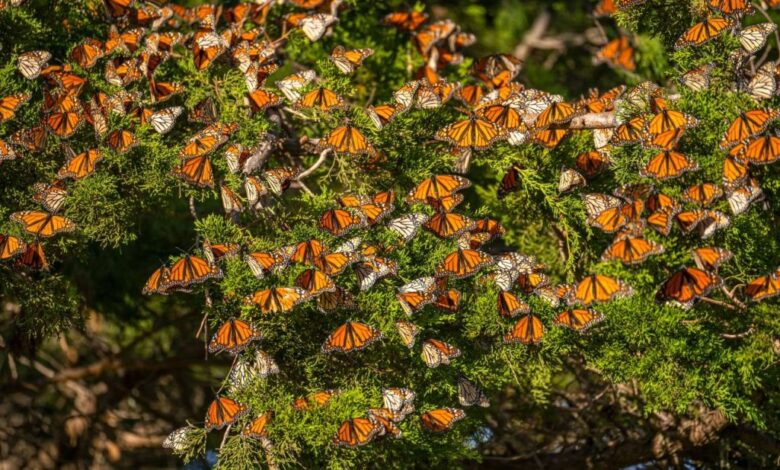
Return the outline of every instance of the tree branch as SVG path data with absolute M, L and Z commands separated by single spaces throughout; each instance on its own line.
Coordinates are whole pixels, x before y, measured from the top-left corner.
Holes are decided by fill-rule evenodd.
M 299 174 L 296 180 L 300 181 L 300 180 L 305 178 L 311 174 L 319 168 L 325 161 L 327 157 L 332 151 L 329 147 L 320 152 L 319 157 L 309 168 Z

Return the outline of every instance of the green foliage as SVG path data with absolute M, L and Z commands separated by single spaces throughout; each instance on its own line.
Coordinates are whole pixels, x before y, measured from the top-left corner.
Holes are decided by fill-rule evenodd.
M 373 289 L 356 294 L 357 307 L 323 315 L 311 301 L 289 313 L 264 315 L 243 300 L 258 289 L 291 285 L 304 268 L 298 265 L 258 280 L 239 256 L 222 263 L 223 278 L 185 294 L 140 298 L 143 281 L 163 261 L 178 259 L 183 251 L 200 253 L 202 241 L 239 243 L 245 252 L 267 250 L 316 237 L 333 249 L 342 242 L 316 228 L 316 220 L 344 192 L 365 194 L 393 188 L 401 196 L 426 176 L 450 172 L 455 158 L 433 135 L 460 115 L 451 107 L 407 112 L 377 132 L 361 107 L 388 101 L 423 62 L 405 35 L 376 22 L 402 2 L 353 2 L 341 13 L 332 34 L 313 44 L 296 30 L 283 47 L 287 61 L 268 81 L 268 86 L 300 67 L 315 68 L 322 84 L 344 96 L 354 106 L 331 114 L 278 111 L 295 124 L 298 138 L 320 138 L 347 119 L 362 130 L 381 154 L 379 164 L 364 156 L 333 155 L 304 182 L 312 193 L 295 190 L 269 198 L 269 210 L 247 211 L 231 219 L 221 214 L 219 189 L 194 189 L 171 175 L 181 143 L 200 128 L 181 117 L 172 133 L 162 136 L 126 117 L 112 116 L 111 129 L 134 128 L 141 144 L 122 156 L 96 140 L 86 124 L 66 143 L 79 152 L 98 145 L 106 154 L 94 175 L 69 185 L 64 213 L 79 225 L 76 235 L 43 242 L 53 269 L 47 273 L 18 272 L 10 262 L 0 266 L 0 290 L 4 302 L 15 306 L 2 332 L 34 343 L 82 324 L 90 306 L 114 318 L 117 328 L 135 328 L 174 309 L 204 310 L 208 332 L 233 317 L 251 320 L 264 335 L 260 347 L 275 358 L 282 372 L 230 393 L 254 411 L 233 425 L 226 440 L 193 429 L 180 456 L 188 461 L 218 447 L 220 468 L 253 468 L 267 464 L 263 446 L 238 435 L 244 424 L 264 410 L 275 411 L 269 434 L 276 461 L 283 467 L 325 468 L 418 467 L 443 468 L 478 458 L 486 420 L 495 409 L 467 409 L 467 418 L 445 434 L 433 435 L 413 415 L 400 424 L 404 436 L 351 450 L 330 443 L 339 423 L 380 405 L 382 387 L 409 387 L 417 393 L 417 411 L 457 405 L 457 377 L 465 374 L 493 398 L 509 386 L 544 409 L 564 374 L 564 359 L 575 356 L 613 383 L 636 383 L 642 393 L 645 415 L 666 409 L 683 414 L 699 403 L 723 411 L 729 419 L 777 432 L 776 338 L 780 331 L 776 298 L 737 312 L 701 302 L 688 311 L 654 302 L 658 285 L 680 266 L 692 264 L 690 249 L 708 244 L 732 250 L 735 258 L 721 267 L 720 276 L 733 286 L 774 270 L 780 263 L 780 240 L 777 236 L 780 184 L 777 167 L 755 168 L 768 200 L 731 219 L 731 225 L 706 242 L 675 230 L 669 237 L 647 236 L 663 244 L 666 252 L 634 267 L 599 260 L 611 237 L 589 227 L 579 193 L 560 195 L 557 189 L 561 166 L 572 167 L 576 154 L 593 149 L 591 132 L 575 134 L 554 150 L 500 143 L 476 155 L 469 177 L 475 182 L 459 211 L 473 217 L 494 217 L 507 231 L 491 249 L 532 254 L 545 264 L 553 283 L 573 282 L 592 272 L 616 276 L 630 284 L 635 295 L 599 306 L 606 319 L 584 335 L 551 326 L 558 311 L 536 297 L 525 298 L 548 328 L 541 346 L 503 345 L 501 339 L 514 323 L 496 314 L 496 287 L 488 279 L 455 281 L 450 285 L 464 293 L 457 314 L 427 307 L 412 318 L 422 331 L 419 339 L 436 338 L 456 345 L 463 352 L 450 366 L 428 369 L 415 349 L 406 349 L 398 339 L 394 322 L 407 319 L 395 297 L 397 286 L 430 273 L 457 245 L 424 231 L 407 244 L 383 226 L 354 232 L 398 263 L 397 277 L 380 281 Z M 614 148 L 610 171 L 589 182 L 583 192 L 610 192 L 621 184 L 653 183 L 660 192 L 678 197 L 683 189 L 701 181 L 720 182 L 724 152 L 717 146 L 729 122 L 741 112 L 758 106 L 748 95 L 731 90 L 729 53 L 739 44 L 727 36 L 695 49 L 672 50 L 675 40 L 701 14 L 701 2 L 650 1 L 617 16 L 617 25 L 637 35 L 638 73 L 614 74 L 592 65 L 588 53 L 567 54 L 549 68 L 531 56 L 521 77 L 527 84 L 575 100 L 590 87 L 651 79 L 672 86 L 683 72 L 706 63 L 715 63 L 712 88 L 697 94 L 679 86 L 671 107 L 696 117 L 700 125 L 687 131 L 679 149 L 698 163 L 700 169 L 664 183 L 640 177 L 639 170 L 657 152 L 633 147 Z M 0 96 L 24 90 L 34 95 L 12 122 L 0 124 L 0 139 L 38 123 L 43 85 L 25 80 L 14 69 L 21 52 L 43 47 L 61 59 L 82 37 L 107 37 L 108 24 L 89 21 L 100 4 L 92 1 L 57 2 L 49 14 L 44 1 L 31 1 L 27 7 L 0 11 Z M 197 73 L 185 47 L 175 50 L 183 59 L 167 61 L 157 72 L 158 79 L 186 84 L 186 92 L 167 103 L 191 108 L 208 95 L 216 100 L 222 120 L 240 125 L 231 142 L 253 147 L 267 133 L 284 136 L 286 129 L 264 112 L 252 115 L 242 101 L 247 92 L 242 74 L 225 61 Z M 12 212 L 33 208 L 31 184 L 53 179 L 65 156 L 53 136 L 43 151 L 0 165 L 0 233 L 24 236 L 18 225 L 8 221 Z M 494 16 L 492 6 L 463 2 L 454 19 L 479 36 L 478 53 L 510 48 L 548 2 L 506 1 Z M 329 333 L 346 320 L 363 321 L 381 330 L 385 338 L 360 353 L 323 355 L 319 348 Z M 351 48 L 371 47 L 375 52 L 353 77 L 341 75 L 327 58 L 335 44 Z M 554 32 L 583 29 L 588 20 L 583 2 L 553 2 Z M 341 391 L 325 406 L 301 412 L 289 406 L 294 399 L 327 388 Z M 512 164 L 520 164 L 520 191 L 500 200 L 495 193 L 500 178 Z M 223 157 L 212 157 L 220 182 L 239 192 L 242 179 L 229 173 Z M 89 91 L 118 92 L 103 80 L 100 66 L 80 72 L 89 78 Z M 89 298 L 78 285 L 87 276 L 109 292 Z M 290 165 L 290 152 L 273 151 L 268 167 Z M 463 79 L 473 57 L 444 74 L 453 80 Z M 403 204 L 398 197 L 395 215 L 431 208 Z M 339 286 L 354 286 L 357 278 L 351 270 L 336 279 Z M 286 6 L 272 10 L 269 25 L 293 10 Z M 294 164 L 311 165 L 317 154 L 297 155 Z M 723 335 L 750 329 L 755 333 L 733 340 Z M 712 208 L 728 212 L 727 202 L 721 198 Z M 582 72 L 582 82 L 566 77 L 573 70 Z M 129 88 L 146 93 L 144 81 Z M 192 220 L 189 205 L 196 207 L 197 220 Z M 776 98 L 760 105 L 780 105 Z M 271 38 L 281 32 L 269 27 Z

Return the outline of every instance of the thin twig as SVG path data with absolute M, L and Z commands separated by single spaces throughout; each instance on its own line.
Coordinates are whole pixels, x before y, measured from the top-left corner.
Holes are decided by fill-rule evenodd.
M 327 157 L 332 151 L 329 147 L 320 152 L 319 157 L 314 163 L 314 164 L 304 171 L 300 173 L 296 179 L 300 182 L 301 179 L 305 178 L 311 174 L 319 168 L 325 161 Z
M 195 204 L 194 195 L 190 195 L 189 200 L 189 207 L 190 213 L 195 220 L 198 220 L 198 216 Z
M 537 43 L 541 40 L 550 24 L 551 17 L 550 13 L 545 10 L 538 15 L 529 29 L 520 42 L 515 48 L 512 55 L 522 61 L 525 61 Z
M 722 333 L 720 336 L 725 339 L 740 339 L 748 336 L 752 334 L 755 330 L 753 325 L 751 325 L 747 330 L 741 333 L 732 334 L 726 333 Z
M 232 423 L 228 425 L 223 436 L 223 438 L 219 447 L 219 451 L 221 451 L 226 442 L 232 426 Z
M 722 286 L 721 287 L 721 291 L 735 304 L 743 311 L 747 310 L 747 306 L 742 302 L 736 298 L 734 294 L 734 290 L 730 291 L 724 285 Z
M 707 297 L 702 296 L 698 298 L 704 302 L 705 302 L 710 304 L 719 306 L 730 310 L 737 311 L 738 309 L 737 307 L 731 304 L 714 299 Z

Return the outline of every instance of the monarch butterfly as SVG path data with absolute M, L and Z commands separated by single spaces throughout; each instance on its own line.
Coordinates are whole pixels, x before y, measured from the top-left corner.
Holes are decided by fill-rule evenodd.
M 601 322 L 604 318 L 602 314 L 592 309 L 569 309 L 560 313 L 553 319 L 553 323 L 558 326 L 564 326 L 581 333 L 585 332 L 588 328 L 597 323 Z
M 698 164 L 694 161 L 690 160 L 687 156 L 679 152 L 673 151 L 663 151 L 650 159 L 644 168 L 640 171 L 640 175 L 646 177 L 652 177 L 659 180 L 664 180 L 677 177 L 688 171 L 698 170 Z
M 216 353 L 225 350 L 235 355 L 248 345 L 252 341 L 262 339 L 262 334 L 251 325 L 243 320 L 231 319 L 220 326 L 209 344 L 208 349 L 210 353 Z
M 463 406 L 470 406 L 477 405 L 481 407 L 489 407 L 489 401 L 483 391 L 473 382 L 462 376 L 459 376 L 458 381 L 458 395 L 459 403 Z
M 727 227 L 730 222 L 727 216 L 717 211 L 709 210 L 695 210 L 691 211 L 681 212 L 676 215 L 676 218 L 684 232 L 689 233 L 698 227 L 700 236 L 703 240 L 713 235 L 718 229 Z
M 514 108 L 508 104 L 497 101 L 491 101 L 477 108 L 476 113 L 479 117 L 483 118 L 497 125 L 500 129 L 505 130 L 524 128 L 524 124 L 520 113 Z
M 545 130 L 539 131 L 534 134 L 533 139 L 534 143 L 541 145 L 545 148 L 551 150 L 557 147 L 566 137 L 570 135 L 570 131 L 566 129 L 547 129 Z
M 241 247 L 237 243 L 213 244 L 206 238 L 203 243 L 203 249 L 204 255 L 210 264 L 213 264 L 229 256 L 232 256 L 239 252 Z
M 350 74 L 354 72 L 356 68 L 360 66 L 365 59 L 375 52 L 369 48 L 351 50 L 347 50 L 342 46 L 336 46 L 333 50 L 329 58 L 341 73 L 346 74 Z
M 382 333 L 378 330 L 364 323 L 348 321 L 333 331 L 322 345 L 322 353 L 329 353 L 334 351 L 345 352 L 349 352 L 362 349 L 374 342 L 382 338 Z
M 270 411 L 262 414 L 246 425 L 241 432 L 241 436 L 259 440 L 267 439 L 268 434 L 267 429 L 268 424 L 271 422 L 272 414 Z
M 364 226 L 364 223 L 362 219 L 343 209 L 330 209 L 323 213 L 319 221 L 319 228 L 328 232 L 335 236 L 341 236 L 353 229 Z
M 396 438 L 400 438 L 402 435 L 402 431 L 395 425 L 394 421 L 398 420 L 398 416 L 390 410 L 385 408 L 372 408 L 368 410 L 368 418 L 381 426 L 378 436 L 382 436 L 388 434 Z
M 120 87 L 124 87 L 136 81 L 140 80 L 143 76 L 138 59 L 130 59 L 124 60 L 120 58 L 116 58 L 106 62 L 104 68 L 104 79 L 111 84 Z
M 720 282 L 719 278 L 715 275 L 699 269 L 691 267 L 685 267 L 675 273 L 662 284 L 657 294 L 658 301 L 674 301 L 681 305 L 682 308 L 689 309 L 697 298 L 704 296 L 713 288 L 718 286 Z
M 696 92 L 706 90 L 710 84 L 710 73 L 714 67 L 714 64 L 710 63 L 697 68 L 685 72 L 679 79 L 681 83 L 690 89 Z
M 187 287 L 191 285 L 204 282 L 210 278 L 222 278 L 222 272 L 218 266 L 208 263 L 205 259 L 190 255 L 186 255 L 175 263 L 165 272 L 166 276 L 163 278 L 162 285 L 164 289 L 168 289 L 172 287 Z
M 307 269 L 298 276 L 295 281 L 295 285 L 305 290 L 310 297 L 315 297 L 325 292 L 334 292 L 336 287 L 331 278 L 316 269 Z
M 17 256 L 25 252 L 28 246 L 19 238 L 9 235 L 0 234 L 0 260 L 6 260 Z
M 104 50 L 103 43 L 97 40 L 91 38 L 87 38 L 71 50 L 70 58 L 84 68 L 92 68 L 104 54 Z
M 66 95 L 57 101 L 51 108 L 51 113 L 44 118 L 44 122 L 49 130 L 61 138 L 67 138 L 73 135 L 84 121 L 83 107 L 77 97 L 73 95 Z
M 25 231 L 37 237 L 42 237 L 47 238 L 65 232 L 69 232 L 75 230 L 76 226 L 71 220 L 61 216 L 46 212 L 40 211 L 22 211 L 11 214 L 11 220 L 22 224 Z
M 49 269 L 49 265 L 44 252 L 43 247 L 40 242 L 36 240 L 27 244 L 27 248 L 16 261 L 15 266 L 19 268 L 24 268 L 32 270 L 41 270 L 45 271 Z
M 414 280 L 400 287 L 396 296 L 402 308 L 406 314 L 410 316 L 435 300 L 436 280 L 432 277 L 422 277 Z
M 745 142 L 745 146 L 744 151 L 737 157 L 742 161 L 752 164 L 766 164 L 773 163 L 780 158 L 780 137 L 766 135 L 768 136 L 757 137 L 749 141 Z
M 451 312 L 459 312 L 461 295 L 460 291 L 453 289 L 449 289 L 447 290 L 438 292 L 432 306 L 438 309 Z
M 584 187 L 587 183 L 584 177 L 578 171 L 568 168 L 563 167 L 561 171 L 558 186 L 558 193 L 560 194 L 568 192 L 578 188 Z
M 475 274 L 484 267 L 494 264 L 492 256 L 477 250 L 467 249 L 458 249 L 458 250 L 446 256 L 444 260 L 436 269 L 436 277 L 449 277 L 453 279 L 460 279 L 471 276 Z
M 209 96 L 198 102 L 188 115 L 188 121 L 206 124 L 212 124 L 219 120 L 219 115 L 213 99 Z
M 213 172 L 210 159 L 205 155 L 186 158 L 179 166 L 173 168 L 173 174 L 192 184 L 202 187 L 213 187 L 214 183 Z
M 140 142 L 132 132 L 122 129 L 111 131 L 106 140 L 107 145 L 120 154 L 128 153 L 127 152 L 140 143 Z
M 631 47 L 628 36 L 622 36 L 610 41 L 595 53 L 594 60 L 595 64 L 607 63 L 611 67 L 622 69 L 632 72 L 636 70 L 636 64 L 634 58 L 634 49 Z
M 535 121 L 535 128 L 541 130 L 554 125 L 561 125 L 567 123 L 581 111 L 576 108 L 572 105 L 565 102 L 561 102 L 553 101 L 538 115 Z
M 467 217 L 461 215 L 448 212 L 439 212 L 430 218 L 424 225 L 425 228 L 433 233 L 440 238 L 444 239 L 457 237 L 466 232 L 473 230 L 475 226 L 475 222 Z
M 213 31 L 201 29 L 194 34 L 192 42 L 192 47 L 193 63 L 197 71 L 202 71 L 207 68 L 227 50 L 227 45 L 224 39 Z
M 723 162 L 722 179 L 724 185 L 727 189 L 736 187 L 746 179 L 748 175 L 748 169 L 746 165 L 738 161 L 734 158 L 726 157 Z
M 656 135 L 648 134 L 643 141 L 643 147 L 650 149 L 671 150 L 677 147 L 679 141 L 685 132 L 685 127 L 668 130 Z
M 314 42 L 320 39 L 325 33 L 329 27 L 338 21 L 337 17 L 327 14 L 321 13 L 318 13 L 306 16 L 297 21 L 297 25 L 299 28 L 310 41 Z
M 747 183 L 730 191 L 727 195 L 727 200 L 732 214 L 737 215 L 742 213 L 748 209 L 752 203 L 763 198 L 763 192 L 757 181 L 752 177 Z
M 397 104 L 385 104 L 387 105 L 369 106 L 364 110 L 378 130 L 380 130 L 390 123 L 395 117 L 403 111 L 403 108 Z
M 164 284 L 164 280 L 168 277 L 168 267 L 164 265 L 155 270 L 147 280 L 142 290 L 142 294 L 148 295 L 155 293 L 166 295 L 170 292 L 169 291 Z
M 530 306 L 525 302 L 521 300 L 514 294 L 508 291 L 499 291 L 498 294 L 497 308 L 500 315 L 506 318 L 511 318 L 523 313 L 530 313 Z
M 588 151 L 580 154 L 576 157 L 575 164 L 578 170 L 583 173 L 586 177 L 591 178 L 597 175 L 606 169 L 611 163 L 610 157 L 606 153 L 599 151 Z
M 449 212 L 455 207 L 459 205 L 464 200 L 464 196 L 460 193 L 456 193 L 448 196 L 444 196 L 440 198 L 435 198 L 429 197 L 427 202 L 434 210 L 439 211 Z
M 773 273 L 756 278 L 749 282 L 744 289 L 744 293 L 754 301 L 758 301 L 775 296 L 780 292 L 780 268 Z
M 296 102 L 301 98 L 300 91 L 303 88 L 316 78 L 316 73 L 312 70 L 306 70 L 293 74 L 275 82 L 275 84 L 290 101 Z
M 0 162 L 14 160 L 16 159 L 17 155 L 13 147 L 6 142 L 7 141 L 0 140 Z
M 457 25 L 449 19 L 438 21 L 429 25 L 424 29 L 414 35 L 414 42 L 421 55 L 428 57 L 435 45 L 447 38 L 455 32 Z
M 65 147 L 67 153 L 69 153 L 67 162 L 60 169 L 57 174 L 57 179 L 73 178 L 77 180 L 81 179 L 93 173 L 95 169 L 95 165 L 104 157 L 99 149 L 91 149 L 76 155 L 70 148 Z
M 722 248 L 714 247 L 702 247 L 691 250 L 694 260 L 699 268 L 710 271 L 716 271 L 721 264 L 731 259 L 733 255 L 731 251 Z
M 582 303 L 587 306 L 597 302 L 606 302 L 618 297 L 628 296 L 632 294 L 632 289 L 628 285 L 617 279 L 607 276 L 594 274 L 585 277 L 576 284 L 574 292 L 574 299 Z
M 354 267 L 358 284 L 360 290 L 366 290 L 371 288 L 378 280 L 390 275 L 394 275 L 397 270 L 397 264 L 391 260 L 386 260 L 376 257 L 373 259 L 359 263 Z
M 16 110 L 30 99 L 31 95 L 30 93 L 17 93 L 12 95 L 0 98 L 0 124 L 14 118 Z
M 503 131 L 494 123 L 472 114 L 467 119 L 456 122 L 441 129 L 435 135 L 436 139 L 448 142 L 459 148 L 467 148 L 477 150 L 483 150 L 488 148 L 496 141 L 504 137 Z
M 316 261 L 322 256 L 326 254 L 327 249 L 323 243 L 315 239 L 304 241 L 294 245 L 294 249 L 290 257 L 290 261 L 293 263 L 314 265 Z
M 171 449 L 177 452 L 183 451 L 187 448 L 188 436 L 194 428 L 188 427 L 179 428 L 170 433 L 162 443 L 162 448 Z
M 538 288 L 535 293 L 537 295 L 548 303 L 553 307 L 557 307 L 561 304 L 571 304 L 572 302 L 573 290 L 574 286 L 570 284 L 559 284 L 552 286 L 546 286 Z
M 647 130 L 654 137 L 669 131 L 689 128 L 698 125 L 698 120 L 694 117 L 681 112 L 668 109 L 663 109 L 652 117 L 648 124 Z M 670 136 L 679 138 L 678 135 L 671 134 Z M 669 139 L 674 141 L 675 139 Z
M 387 227 L 392 231 L 401 236 L 405 243 L 413 239 L 420 227 L 429 220 L 429 215 L 422 213 L 410 213 L 394 219 L 388 222 Z
M 510 332 L 504 336 L 503 341 L 507 343 L 519 342 L 526 345 L 533 344 L 538 344 L 543 338 L 545 333 L 545 329 L 543 324 L 539 318 L 529 313 L 516 322 L 516 323 Z
M 366 417 L 360 417 L 346 420 L 342 423 L 333 439 L 333 443 L 340 446 L 355 447 L 367 444 L 373 440 L 384 428 L 380 424 Z
M 753 14 L 753 5 L 747 0 L 709 0 L 708 4 L 710 7 L 719 11 L 725 15 L 730 15 Z
M 133 0 L 102 0 L 107 13 L 111 18 L 119 18 L 128 14 L 129 13 L 134 2 Z
M 228 378 L 228 390 L 233 392 L 239 391 L 244 388 L 259 375 L 259 374 L 250 360 L 245 357 L 239 357 L 231 369 Z M 268 357 L 269 359 L 277 369 L 274 373 L 278 373 L 278 368 L 272 358 Z M 265 378 L 267 374 L 261 377 Z
M 42 70 L 51 58 L 51 54 L 47 51 L 39 50 L 26 52 L 20 55 L 17 60 L 17 68 L 24 77 L 29 80 L 34 80 L 40 75 Z
M 407 321 L 397 321 L 395 324 L 402 342 L 405 346 L 411 349 L 414 345 L 416 341 L 416 338 L 420 331 L 418 327 L 412 323 Z
M 774 23 L 767 23 L 755 24 L 744 28 L 738 33 L 738 38 L 742 47 L 745 51 L 747 55 L 752 55 L 759 51 L 766 43 L 768 37 L 777 30 L 777 25 Z
M 342 273 L 347 267 L 356 262 L 357 262 L 360 257 L 359 253 L 349 252 L 337 252 L 333 253 L 323 254 L 314 260 L 314 266 L 316 267 L 329 276 L 336 276 Z
M 417 29 L 428 20 L 428 15 L 422 12 L 412 11 L 406 12 L 394 12 L 386 15 L 383 19 L 383 23 L 389 25 L 393 26 L 403 31 L 411 32 Z
M 144 41 L 144 50 L 149 53 L 167 53 L 172 52 L 174 47 L 182 42 L 185 37 L 182 33 L 171 31 L 166 32 L 156 32 L 148 35 Z M 136 49 L 141 38 L 144 34 L 143 28 L 137 28 L 121 33 L 122 42 L 132 51 Z M 108 48 L 108 40 L 107 42 L 107 50 Z
M 621 212 L 624 204 L 623 200 L 618 198 L 602 194 L 584 194 L 582 197 L 588 217 L 587 222 L 588 224 L 599 228 L 608 233 L 614 232 L 624 226 L 629 222 L 629 218 Z
M 264 315 L 271 313 L 284 313 L 292 310 L 296 305 L 307 300 L 310 298 L 304 289 L 297 287 L 273 287 L 268 289 L 259 290 L 246 298 L 247 303 L 253 304 L 258 307 Z
M 373 148 L 364 135 L 356 128 L 349 124 L 333 129 L 327 136 L 320 140 L 319 148 L 329 148 L 335 152 L 353 155 L 357 155 L 374 152 Z
M 700 184 L 689 187 L 683 192 L 682 198 L 687 201 L 695 203 L 701 206 L 707 206 L 723 195 L 723 191 L 716 185 L 711 183 L 700 183 Z
M 354 297 L 344 289 L 337 286 L 336 290 L 333 292 L 326 292 L 317 297 L 317 306 L 318 310 L 324 313 L 329 313 L 338 310 L 339 308 L 352 309 L 356 308 L 356 305 L 354 301 Z
M 261 88 L 255 90 L 248 93 L 247 100 L 253 113 L 259 112 L 271 107 L 276 107 L 281 105 L 282 101 L 279 96 Z
M 177 117 L 183 112 L 184 108 L 179 106 L 173 106 L 175 107 L 166 108 L 151 114 L 148 119 L 154 129 L 160 134 L 165 134 L 171 131 L 175 124 Z
M 613 242 L 604 252 L 601 259 L 605 261 L 614 260 L 619 260 L 624 264 L 635 264 L 643 262 L 651 255 L 663 253 L 663 246 L 655 242 L 639 237 L 624 237 Z
M 293 180 L 297 179 L 300 173 L 300 169 L 285 167 L 279 167 L 264 171 L 263 174 L 264 179 L 267 184 L 269 189 L 275 194 L 280 195 L 289 188 Z
M 499 237 L 502 237 L 506 232 L 505 228 L 497 221 L 488 217 L 485 217 L 476 221 L 475 226 L 473 233 L 484 233 L 490 236 L 489 241 Z
M 471 184 L 469 180 L 463 177 L 454 175 L 436 175 L 422 181 L 413 189 L 409 193 L 406 199 L 408 203 L 427 203 L 429 198 L 438 199 L 449 196 L 458 191 L 468 188 Z
M 64 187 L 64 183 L 61 181 L 56 181 L 50 184 L 40 183 L 33 184 L 33 188 L 35 192 L 32 199 L 42 204 L 44 208 L 50 212 L 57 213 L 64 203 L 68 194 Z
M 424 361 L 428 367 L 435 368 L 442 364 L 446 365 L 450 363 L 450 360 L 460 356 L 461 352 L 459 349 L 445 342 L 434 339 L 427 339 L 422 344 L 422 356 Z
M 413 403 L 416 396 L 415 392 L 406 388 L 383 388 L 382 393 L 384 408 L 394 414 L 393 421 L 401 421 L 404 417 L 413 412 L 415 408 Z
M 250 408 L 228 397 L 217 397 L 209 406 L 207 411 L 205 423 L 206 431 L 217 430 L 234 423 L 242 416 L 250 412 Z
M 430 431 L 438 433 L 448 430 L 457 422 L 465 418 L 465 413 L 463 410 L 455 408 L 438 408 L 420 415 L 420 419 L 423 426 Z
M 741 113 L 730 125 L 720 143 L 720 147 L 725 150 L 730 148 L 739 143 L 764 131 L 769 124 L 780 116 L 780 111 L 769 108 L 753 110 Z
M 514 56 L 506 54 L 493 54 L 481 58 L 475 61 L 471 69 L 471 73 L 482 82 L 489 83 L 496 77 L 507 71 L 507 79 L 510 80 L 514 79 L 520 71 L 522 66 L 522 62 Z
M 743 80 L 739 82 L 740 86 L 755 100 L 763 100 L 772 98 L 777 93 L 777 80 L 775 76 L 776 66 L 774 62 L 767 62 L 758 69 L 746 85 Z
M 263 278 L 267 272 L 275 271 L 279 271 L 287 266 L 289 259 L 282 250 L 277 249 L 269 252 L 254 252 L 247 255 L 244 258 L 253 274 L 259 279 Z
M 618 125 L 611 140 L 612 143 L 619 146 L 628 145 L 640 142 L 644 136 L 644 130 L 646 126 L 646 120 L 644 116 L 637 116 L 626 122 Z
M 675 48 L 678 49 L 688 46 L 700 46 L 705 43 L 714 39 L 727 30 L 735 27 L 736 23 L 732 18 L 714 17 L 710 17 L 703 21 L 696 24 L 687 30 L 675 43 Z
M 306 94 L 300 99 L 296 101 L 295 106 L 302 108 L 317 108 L 321 111 L 325 112 L 335 109 L 346 109 L 347 106 L 343 98 L 334 92 L 326 88 L 321 86 Z

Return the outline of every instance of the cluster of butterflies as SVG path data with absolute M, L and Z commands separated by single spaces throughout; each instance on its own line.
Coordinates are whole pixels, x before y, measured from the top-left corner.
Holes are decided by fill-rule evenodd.
M 498 288 L 497 311 L 505 319 L 523 315 L 503 338 L 506 343 L 536 344 L 542 340 L 545 330 L 542 320 L 531 314 L 530 306 L 513 289 L 518 288 L 521 293 L 538 295 L 555 306 L 568 306 L 554 318 L 554 323 L 581 332 L 604 318 L 591 305 L 631 294 L 631 288 L 617 279 L 600 275 L 587 276 L 575 285 L 552 285 L 536 258 L 514 252 L 490 255 L 479 248 L 505 233 L 502 226 L 490 218 L 474 220 L 452 211 L 464 198 L 460 191 L 471 185 L 466 178 L 453 175 L 437 175 L 422 181 L 408 193 L 404 202 L 435 212 L 430 216 L 426 211 L 412 212 L 388 220 L 385 226 L 404 243 L 411 242 L 422 227 L 443 240 L 457 239 L 458 249 L 446 256 L 431 276 L 416 279 L 398 288 L 396 297 L 403 311 L 411 318 L 427 305 L 453 312 L 460 309 L 461 292 L 447 287 L 448 280 L 472 277 L 488 266 L 494 269 L 485 279 L 491 279 Z M 395 276 L 398 263 L 382 255 L 382 251 L 389 253 L 395 248 L 384 249 L 363 243 L 360 237 L 354 237 L 332 250 L 323 243 L 314 239 L 266 251 L 246 253 L 243 258 L 254 275 L 261 279 L 277 274 L 294 263 L 306 266 L 290 287 L 277 286 L 259 290 L 247 296 L 245 302 L 258 308 L 263 315 L 290 312 L 299 304 L 316 299 L 317 308 L 323 312 L 356 308 L 353 295 L 345 286 L 337 286 L 333 280 L 352 265 L 360 291 L 368 290 L 383 278 Z M 207 346 L 211 353 L 227 352 L 238 356 L 228 376 L 228 389 L 237 390 L 255 378 L 265 378 L 280 371 L 272 356 L 257 348 L 252 355 L 239 354 L 251 344 L 263 338 L 263 334 L 248 321 L 232 318 L 220 326 Z M 206 241 L 203 248 L 204 258 L 188 254 L 169 267 L 163 266 L 154 272 L 144 287 L 144 293 L 166 293 L 189 290 L 197 284 L 222 275 L 219 263 L 224 257 L 236 255 L 242 250 L 237 244 L 212 244 Z M 336 199 L 337 207 L 326 211 L 320 219 L 320 228 L 340 238 L 351 231 L 375 227 L 395 210 L 395 193 L 389 191 L 367 196 L 347 194 Z M 413 392 L 385 391 L 385 408 L 370 409 L 367 416 L 353 418 L 342 423 L 333 442 L 353 447 L 385 434 L 401 436 L 396 426 L 412 409 Z M 362 322 L 347 321 L 329 334 L 321 346 L 322 353 L 349 353 L 363 349 L 383 338 L 382 331 Z M 218 429 L 235 422 L 249 411 L 248 407 L 225 395 L 216 398 L 209 408 L 206 419 L 206 429 Z M 422 341 L 421 356 L 428 367 L 446 365 L 462 353 L 455 345 L 433 338 Z M 444 407 L 419 415 L 424 427 L 437 432 L 448 429 L 466 415 L 462 409 Z M 464 406 L 487 406 L 487 399 L 476 384 L 462 376 L 459 380 L 459 402 Z M 339 391 L 323 390 L 294 401 L 292 407 L 301 411 L 326 404 Z M 414 348 L 420 328 L 409 320 L 396 321 L 399 338 L 406 347 Z M 266 412 L 248 424 L 242 434 L 252 437 L 266 437 L 260 430 L 271 420 Z M 388 393 L 407 394 L 408 398 L 388 402 Z

